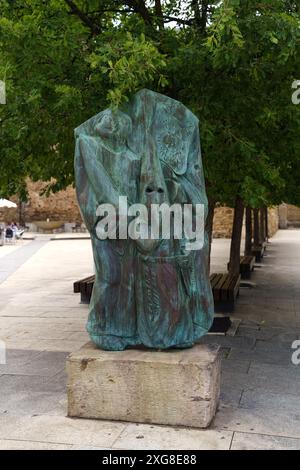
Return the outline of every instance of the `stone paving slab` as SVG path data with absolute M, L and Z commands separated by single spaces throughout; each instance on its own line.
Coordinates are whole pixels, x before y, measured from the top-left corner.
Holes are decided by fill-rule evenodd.
M 8 349 L 8 363 L 0 371 L 0 448 L 129 449 L 140 448 L 144 449 L 159 448 L 171 449 L 188 448 L 193 449 L 284 448 L 299 449 L 300 423 L 298 399 L 300 387 L 300 366 L 291 365 L 291 342 L 300 338 L 300 231 L 279 231 L 268 248 L 269 255 L 253 273 L 254 289 L 242 289 L 233 318 L 242 320 L 234 337 L 211 336 L 202 341 L 221 344 L 223 357 L 221 399 L 218 413 L 209 431 L 131 424 L 65 418 L 65 400 L 66 381 L 64 364 L 67 353 L 79 349 L 87 340 L 85 329 L 88 307 L 79 303 L 79 296 L 73 293 L 73 282 L 94 272 L 90 240 L 58 241 L 48 243 L 49 237 L 40 238 L 44 244 L 0 284 L 0 339 L 5 338 Z M 226 272 L 230 240 L 215 240 L 213 244 L 212 268 L 214 272 Z M 3 255 L 0 248 L 2 271 L 13 268 L 13 263 Z M 19 251 L 14 247 L 10 247 L 11 256 Z
M 28 355 L 28 351 L 14 351 L 14 356 L 16 359 L 11 358 L 11 350 L 7 350 L 7 355 L 6 364 L 0 366 L 0 373 L 4 375 L 18 375 L 41 376 L 50 377 L 55 375 L 65 368 L 65 362 L 68 354 L 64 352 L 55 352 L 41 351 L 36 355 L 32 350 Z
M 66 368 L 65 368 L 57 374 L 51 377 L 46 379 L 46 385 L 48 390 L 52 390 L 56 392 L 64 392 L 66 397 L 67 377 Z
M 299 405 L 299 394 L 284 393 L 274 393 L 269 390 L 265 391 L 261 389 L 247 390 L 243 392 L 239 406 L 242 408 L 253 409 L 262 409 L 266 414 L 268 411 L 276 413 L 276 410 L 280 410 L 282 412 L 292 413 L 296 412 Z M 300 414 L 299 416 L 299 422 L 300 420 Z
M 269 436 L 260 434 L 255 434 L 243 433 L 235 432 L 234 435 L 231 447 L 231 450 L 300 450 L 300 439 L 286 438 L 273 436 Z
M 253 350 L 255 345 L 256 341 L 255 337 L 247 336 L 233 336 L 235 337 L 227 336 L 213 335 L 209 335 L 202 338 L 198 343 L 201 344 L 211 344 L 209 343 L 214 342 L 225 348 L 234 348 L 242 350 L 247 350 L 245 351 Z
M 23 440 L 0 440 L 0 450 L 51 450 L 55 451 L 57 450 L 61 451 L 66 450 L 66 451 L 71 450 L 97 451 L 104 451 L 109 449 L 102 447 L 96 447 L 75 445 L 59 444 L 55 444 L 40 442 L 31 441 Z
M 19 416 L 25 415 L 26 416 L 41 415 L 45 414 L 50 415 L 56 415 L 65 416 L 66 414 L 67 403 L 66 399 L 65 392 L 58 393 L 52 392 L 37 392 L 33 393 L 26 390 L 18 392 L 12 391 L 11 387 L 4 387 L 5 383 L 0 377 L 1 396 L 0 409 L 0 422 L 1 420 L 1 413 L 8 413 Z M 7 393 L 6 390 L 10 390 Z
M 231 383 L 225 383 L 222 380 L 222 384 L 220 396 L 220 403 L 224 406 L 233 406 L 238 407 L 241 401 L 244 391 L 243 387 L 236 385 L 232 386 L 234 385 Z
M 292 348 L 292 345 L 296 339 L 297 341 L 299 336 L 291 334 L 287 334 L 280 339 L 268 341 L 257 340 L 255 346 L 255 351 L 260 354 L 262 353 L 269 354 L 274 354 L 275 357 L 279 353 L 282 357 L 289 356 L 291 363 L 291 357 L 294 351 Z
M 294 310 L 278 312 L 274 311 L 272 308 L 266 309 L 261 308 L 254 305 L 250 305 L 243 309 L 240 304 L 236 312 L 236 315 L 243 320 L 245 317 L 247 320 L 247 322 L 252 322 L 253 324 L 257 324 L 261 326 L 279 326 L 284 327 L 287 325 L 295 326 L 298 330 L 300 327 L 300 319 L 296 317 L 296 314 Z
M 248 360 L 254 363 L 262 363 L 278 365 L 283 365 L 287 366 L 291 365 L 292 350 L 287 349 L 283 350 L 275 349 L 262 351 L 256 350 L 247 351 L 247 350 L 235 348 L 232 348 L 228 357 L 229 360 Z
M 65 444 L 55 444 L 39 442 L 24 440 L 12 440 L 6 439 L 4 440 L 0 440 L 0 450 L 55 450 L 53 451 L 60 450 L 72 450 L 74 446 Z
M 242 373 L 234 372 L 233 368 L 226 371 L 223 370 L 222 377 L 222 387 L 230 387 L 234 385 L 238 390 L 256 390 L 260 393 L 264 393 L 267 389 L 267 393 L 291 394 L 294 395 L 298 394 L 300 389 L 300 384 L 299 377 L 292 377 L 288 378 L 272 376 L 261 376 L 250 373 Z
M 18 374 L 23 370 L 24 365 L 28 363 L 39 355 L 41 351 L 36 351 L 28 350 L 30 351 L 18 350 L 8 349 L 6 352 L 6 364 L 0 364 L 0 375 L 5 374 L 10 374 L 14 372 Z
M 56 308 L 57 309 L 52 308 L 52 310 L 44 311 L 38 316 L 41 318 L 60 318 L 58 319 L 65 318 L 63 319 L 69 318 L 74 319 L 75 315 L 79 318 L 83 318 L 83 319 L 85 323 L 87 318 L 88 312 L 88 306 L 79 304 L 78 305 L 70 307 Z
M 222 361 L 222 371 L 223 373 L 228 372 L 232 372 L 233 370 L 235 374 L 240 373 L 247 374 L 249 370 L 251 362 L 248 358 L 248 361 L 247 359 L 243 360 L 244 359 L 238 360 L 240 359 L 234 360 L 230 359 L 228 361 L 226 356 Z M 230 349 L 227 355 L 228 356 L 230 352 Z
M 30 375 L 11 375 L 13 374 L 5 375 L 5 374 L 0 376 L 0 382 L 1 398 L 5 395 L 12 395 L 15 393 L 23 392 L 27 391 L 29 394 L 36 393 L 41 393 L 45 392 L 50 393 L 64 393 L 66 386 L 66 373 L 65 369 L 64 369 L 52 377 L 46 376 L 42 376 L 38 375 L 34 376 Z
M 69 353 L 84 345 L 86 342 L 86 340 L 81 343 L 77 341 L 69 341 L 65 339 L 61 340 L 54 339 L 56 340 L 33 340 L 25 341 L 18 340 L 16 344 L 16 340 L 7 340 L 6 343 L 7 347 L 21 347 L 25 350 L 31 350 L 42 351 L 40 350 L 51 352 L 65 352 Z
M 218 429 L 231 431 L 251 433 L 285 437 L 299 438 L 300 434 L 300 428 L 299 407 L 292 412 L 275 409 L 272 410 L 268 409 L 256 408 L 254 407 L 250 409 L 224 406 L 221 405 L 213 424 L 213 429 Z
M 71 319 L 66 319 L 56 318 L 55 320 L 50 318 L 40 318 L 22 317 L 22 319 L 15 317 L 0 317 L 0 327 L 2 340 L 9 342 L 9 347 L 15 349 L 19 349 L 19 342 L 44 342 L 51 345 L 51 340 L 55 344 L 60 344 L 64 346 L 64 340 L 70 341 L 70 334 L 78 332 L 84 333 L 85 331 L 86 318 L 79 315 L 75 318 Z M 47 345 L 44 347 L 41 346 L 41 350 L 46 349 Z
M 2 283 L 23 264 L 29 259 L 41 248 L 45 245 L 46 241 L 34 241 L 36 242 L 27 243 L 23 244 L 13 251 L 5 256 L 1 261 L 0 279 L 0 283 Z M 1 268 L 5 266 L 5 269 Z
M 149 450 L 153 449 L 186 450 L 229 450 L 233 434 L 232 432 L 224 431 L 200 430 L 154 426 L 146 425 L 129 424 L 124 430 L 114 444 L 112 448 L 124 449 Z
M 281 327 L 265 327 L 241 325 L 237 332 L 237 336 L 249 336 L 253 337 L 257 340 L 270 341 L 275 342 L 280 341 L 278 342 L 284 341 L 282 342 L 292 341 L 296 339 L 299 339 L 300 335 L 300 329 L 295 331 L 295 328 L 290 330 L 286 327 L 287 328 Z
M 282 381 L 283 386 L 286 381 L 294 381 L 298 384 L 300 377 L 300 367 L 292 364 L 285 366 L 275 364 L 257 363 L 251 363 L 249 370 L 249 374 L 253 377 L 264 377 L 266 381 L 270 381 L 272 378 L 277 379 Z
M 21 417 L 9 415 L 0 415 L 1 422 L 0 433 L 0 439 L 25 440 L 29 441 L 44 442 L 55 444 L 77 445 L 81 447 L 102 447 L 111 448 L 127 425 L 123 423 L 101 421 L 78 419 L 72 419 L 60 416 L 27 416 Z

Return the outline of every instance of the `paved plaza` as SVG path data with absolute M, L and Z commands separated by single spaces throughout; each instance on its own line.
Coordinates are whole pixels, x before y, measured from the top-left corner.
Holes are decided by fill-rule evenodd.
M 89 340 L 85 330 L 88 307 L 79 303 L 79 295 L 72 292 L 73 281 L 93 273 L 92 253 L 89 239 L 51 240 L 46 236 L 19 242 L 15 245 L 0 247 L 0 340 L 5 341 L 7 349 L 7 363 L 0 366 L 0 449 L 242 449 L 300 449 L 300 410 L 299 405 L 300 367 L 292 364 L 292 343 L 300 337 L 300 230 L 278 231 L 269 245 L 263 263 L 257 265 L 252 278 L 253 286 L 242 288 L 234 316 L 241 321 L 234 336 L 209 335 L 202 339 L 202 343 L 219 343 L 222 348 L 222 381 L 220 407 L 209 430 L 192 429 L 66 418 L 66 391 L 65 360 L 69 353 L 77 350 Z M 230 240 L 214 239 L 212 255 L 212 272 L 226 271 Z

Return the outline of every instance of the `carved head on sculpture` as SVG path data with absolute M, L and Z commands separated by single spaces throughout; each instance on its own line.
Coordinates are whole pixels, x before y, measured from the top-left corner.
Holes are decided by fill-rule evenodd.
M 132 131 L 132 121 L 128 115 L 120 111 L 114 111 L 109 109 L 102 112 L 99 116 L 98 122 L 95 123 L 95 129 L 96 135 L 100 136 L 105 145 L 111 148 L 115 151 L 125 146 L 129 136 Z

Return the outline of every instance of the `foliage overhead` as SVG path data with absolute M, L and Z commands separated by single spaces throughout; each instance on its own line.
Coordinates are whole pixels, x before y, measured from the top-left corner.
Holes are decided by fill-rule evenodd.
M 298 0 L 184 0 L 147 1 L 138 0 L 0 0 L 0 80 L 5 80 L 7 89 L 7 105 L 0 105 L 0 134 L 1 150 L 0 196 L 18 193 L 25 198 L 25 178 L 52 180 L 51 190 L 58 190 L 73 182 L 73 128 L 106 106 L 119 107 L 138 89 L 148 87 L 180 100 L 194 111 L 200 120 L 203 157 L 208 193 L 214 200 L 231 205 L 238 194 L 247 205 L 257 206 L 285 201 L 300 205 L 300 163 L 299 140 L 300 107 L 291 103 L 292 85 L 299 72 L 300 8 Z

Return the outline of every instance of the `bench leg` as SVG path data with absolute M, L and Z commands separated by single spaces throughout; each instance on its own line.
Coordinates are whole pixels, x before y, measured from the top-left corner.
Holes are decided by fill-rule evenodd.
M 233 301 L 223 301 L 215 303 L 215 313 L 232 313 L 234 312 L 235 304 Z
M 89 304 L 90 302 L 90 296 L 86 295 L 88 294 L 82 293 L 81 294 L 81 302 L 79 303 L 85 304 Z
M 250 280 L 251 278 L 252 271 L 248 270 L 246 271 L 241 272 L 241 278 L 244 280 Z

